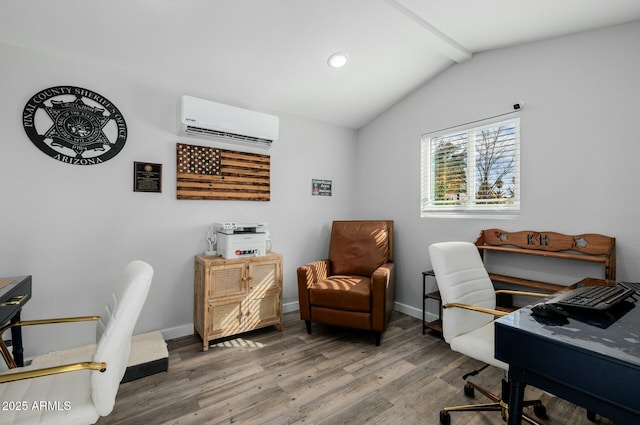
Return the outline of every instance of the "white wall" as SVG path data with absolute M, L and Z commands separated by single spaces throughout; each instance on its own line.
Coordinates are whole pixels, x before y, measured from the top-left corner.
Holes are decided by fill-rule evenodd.
M 271 157 L 271 202 L 213 201 L 176 200 L 176 141 L 210 145 L 208 141 L 183 139 L 176 136 L 176 108 L 181 95 L 187 94 L 216 100 L 215 87 L 204 88 L 191 87 L 185 81 L 157 81 L 151 76 L 134 75 L 130 72 L 0 45 L 0 130 L 0 276 L 33 275 L 33 298 L 24 308 L 22 317 L 27 319 L 100 313 L 110 289 L 109 282 L 130 259 L 143 259 L 156 269 L 152 289 L 135 332 L 163 329 L 169 338 L 192 332 L 193 296 L 193 256 L 206 250 L 205 231 L 215 220 L 257 220 L 269 222 L 272 233 L 273 250 L 284 254 L 284 302 L 290 309 L 297 308 L 296 266 L 326 256 L 330 223 L 334 218 L 351 218 L 356 140 L 354 131 L 270 111 L 280 116 L 280 138 L 268 153 Z M 100 165 L 77 166 L 61 163 L 40 152 L 27 137 L 22 125 L 22 110 L 30 96 L 43 89 L 60 85 L 74 85 L 97 92 L 112 101 L 124 115 L 129 130 L 125 148 L 114 158 Z M 31 328 L 25 332 L 26 356 L 85 341 L 90 330 L 78 325 L 79 335 L 69 331 L 67 327 Z M 163 163 L 163 189 L 161 194 L 132 192 L 133 161 Z M 311 197 L 311 178 L 333 179 L 333 197 Z
M 396 220 L 397 308 L 419 318 L 421 306 L 421 272 L 430 268 L 427 249 L 432 242 L 456 239 L 474 241 L 481 228 L 556 230 L 565 233 L 598 232 L 618 238 L 618 279 L 640 280 L 640 231 L 635 221 L 640 204 L 636 196 L 637 123 L 640 82 L 637 77 L 640 66 L 640 22 L 476 55 L 470 61 L 454 66 L 357 132 L 271 111 L 281 117 L 281 138 L 269 152 L 272 163 L 272 201 L 265 203 L 230 201 L 177 201 L 175 193 L 175 143 L 184 140 L 175 135 L 175 112 L 180 95 L 188 94 L 229 103 L 233 100 L 216 98 L 216 87 L 192 87 L 185 81 L 159 81 L 149 76 L 0 45 L 0 177 L 0 276 L 33 274 L 35 294 L 22 313 L 24 318 L 98 313 L 109 290 L 108 282 L 127 261 L 136 257 L 150 262 L 156 270 L 153 287 L 135 332 L 162 329 L 171 337 L 192 331 L 192 257 L 207 248 L 203 235 L 212 221 L 227 219 L 259 219 L 271 224 L 274 251 L 284 253 L 285 304 L 294 309 L 297 298 L 295 267 L 326 255 L 330 220 L 342 218 L 390 218 Z M 420 134 L 508 111 L 515 100 L 527 102 L 522 114 L 522 212 L 519 220 L 449 219 L 419 218 Z M 62 164 L 41 153 L 28 139 L 21 125 L 21 112 L 30 95 L 46 87 L 73 84 L 99 93 L 115 103 L 127 120 L 129 136 L 122 153 L 104 164 L 84 167 Z M 66 327 L 25 331 L 27 356 L 47 351 L 87 338 L 68 332 Z M 132 161 L 163 163 L 163 194 L 132 192 Z M 332 179 L 333 197 L 310 197 L 310 178 Z
M 430 269 L 428 247 L 431 243 L 448 240 L 475 241 L 481 229 L 496 227 L 508 230 L 546 230 L 572 234 L 591 232 L 617 237 L 617 279 L 622 280 L 640 280 L 640 227 L 637 222 L 640 203 L 637 195 L 639 142 L 638 119 L 640 96 L 640 21 L 630 24 L 509 48 L 476 54 L 467 62 L 455 65 L 360 130 L 358 134 L 358 171 L 355 214 L 366 217 L 384 216 L 396 220 L 396 245 L 399 287 L 397 293 L 398 308 L 418 316 L 421 309 L 421 272 Z M 526 105 L 521 114 L 521 156 L 522 207 L 520 219 L 511 220 L 420 218 L 420 134 L 511 111 L 511 104 L 525 100 Z M 566 264 L 554 264 L 555 272 L 564 273 Z

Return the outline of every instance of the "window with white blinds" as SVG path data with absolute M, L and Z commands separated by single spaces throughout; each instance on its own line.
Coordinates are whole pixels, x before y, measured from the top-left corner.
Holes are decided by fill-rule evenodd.
M 444 215 L 478 215 L 517 216 L 519 212 L 521 195 L 519 178 L 520 140 L 520 119 L 516 112 L 435 133 L 422 135 L 421 160 L 421 216 Z

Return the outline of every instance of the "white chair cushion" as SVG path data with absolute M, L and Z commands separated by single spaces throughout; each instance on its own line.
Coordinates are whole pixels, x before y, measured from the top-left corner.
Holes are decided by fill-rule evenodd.
M 79 425 L 93 424 L 98 420 L 99 416 L 91 400 L 90 373 L 100 373 L 86 370 L 20 381 L 0 385 L 0 399 L 9 403 L 20 403 L 12 405 L 8 405 L 9 409 L 0 413 L 0 425 L 36 425 L 40 424 Z M 19 369 L 23 371 L 41 367 L 39 366 L 30 366 Z
M 491 309 L 495 309 L 495 292 L 491 281 L 485 268 L 476 246 L 468 242 L 447 242 L 432 244 L 429 249 L 431 261 L 436 277 L 443 304 L 454 303 L 461 303 Z M 447 342 L 460 335 L 471 331 L 493 321 L 493 315 L 460 308 L 448 308 L 443 311 L 443 336 Z
M 488 364 L 495 366 L 504 370 L 508 370 L 508 364 L 494 358 L 494 322 L 491 322 L 471 332 L 457 336 L 450 341 L 450 346 L 453 351 L 459 352 L 467 356 Z

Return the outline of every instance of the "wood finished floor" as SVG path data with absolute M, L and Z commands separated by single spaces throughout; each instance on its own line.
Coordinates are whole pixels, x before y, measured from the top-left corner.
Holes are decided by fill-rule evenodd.
M 443 406 L 487 402 L 486 398 L 479 393 L 471 400 L 464 396 L 462 375 L 481 366 L 479 362 L 451 351 L 445 342 L 432 334 L 423 335 L 418 319 L 394 311 L 388 330 L 383 334 L 381 347 L 376 347 L 371 333 L 313 324 L 312 335 L 307 335 L 304 322 L 300 320 L 297 312 L 285 313 L 284 330 L 280 332 L 273 327 L 258 330 L 210 347 L 207 352 L 202 352 L 200 338 L 191 336 L 169 341 L 169 371 L 121 385 L 112 415 L 98 420 L 99 425 L 143 424 L 154 425 L 233 424 L 294 424 L 298 425 L 365 424 L 439 424 L 438 413 Z M 542 424 L 588 425 L 585 410 L 528 386 L 528 398 L 541 397 L 550 416 Z M 452 424 L 486 425 L 503 423 L 498 412 L 478 413 L 452 413 Z M 490 367 L 471 380 L 495 392 L 499 390 L 502 371 Z M 599 417 L 598 424 L 612 424 L 607 420 Z

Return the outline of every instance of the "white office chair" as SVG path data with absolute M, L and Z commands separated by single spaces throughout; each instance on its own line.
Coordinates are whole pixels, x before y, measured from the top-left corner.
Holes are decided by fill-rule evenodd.
M 0 400 L 7 403 L 8 409 L 0 413 L 0 425 L 28 425 L 43 424 L 76 425 L 94 424 L 102 416 L 108 415 L 114 407 L 116 394 L 128 363 L 133 330 L 146 299 L 153 275 L 153 268 L 143 261 L 133 261 L 127 265 L 117 281 L 112 294 L 101 316 L 28 321 L 17 323 L 23 326 L 91 320 L 96 320 L 96 348 L 94 353 L 73 356 L 65 360 L 66 365 L 34 364 L 20 368 L 13 368 L 0 375 Z
M 495 291 L 476 246 L 467 242 L 444 242 L 434 244 L 429 247 L 431 261 L 443 304 L 443 334 L 445 341 L 449 343 L 452 350 L 485 363 L 508 371 L 508 365 L 494 358 L 494 317 L 508 314 L 507 312 L 496 310 L 496 292 L 536 296 L 543 297 L 547 294 L 541 294 L 516 291 Z M 493 403 L 449 407 L 445 407 L 440 413 L 440 423 L 449 424 L 451 419 L 449 413 L 453 411 L 501 411 L 503 419 L 507 419 L 508 405 L 508 383 L 503 379 L 502 398 L 468 381 L 465 385 L 465 395 L 473 396 L 475 388 L 490 399 Z M 535 415 L 539 417 L 546 417 L 546 410 L 539 400 L 525 402 L 524 406 L 533 406 Z M 539 424 L 529 416 L 523 415 L 523 419 L 532 424 Z

